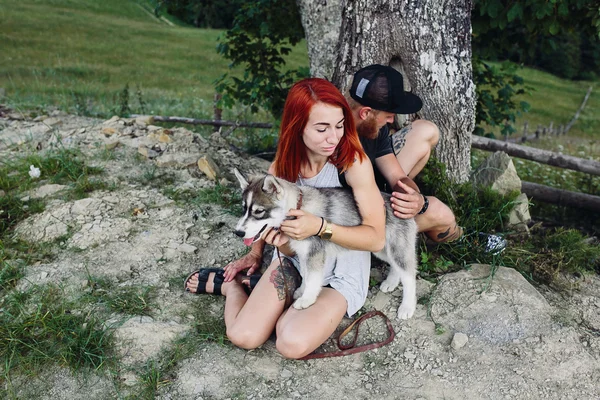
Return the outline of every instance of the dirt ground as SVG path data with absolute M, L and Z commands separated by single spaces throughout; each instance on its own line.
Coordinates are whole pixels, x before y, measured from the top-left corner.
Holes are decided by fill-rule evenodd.
M 89 274 L 104 277 L 119 286 L 142 285 L 155 287 L 156 297 L 150 316 L 112 316 L 110 322 L 117 333 L 121 367 L 114 373 L 77 373 L 55 366 L 36 377 L 17 377 L 13 383 L 18 399 L 97 399 L 139 397 L 140 366 L 159 359 L 177 338 L 190 332 L 194 322 L 204 314 L 220 317 L 224 302 L 222 297 L 189 295 L 182 291 L 183 277 L 198 266 L 223 266 L 246 251 L 243 244 L 232 232 L 237 218 L 221 206 L 210 204 L 181 204 L 170 199 L 163 189 L 198 190 L 215 185 L 198 167 L 197 160 L 208 157 L 225 185 L 235 182 L 230 171 L 235 166 L 246 174 L 266 170 L 266 161 L 237 154 L 216 136 L 207 141 L 183 128 L 166 130 L 141 119 L 103 121 L 57 113 L 34 120 L 13 115 L 0 117 L 0 159 L 16 152 L 42 151 L 57 145 L 78 147 L 86 156 L 86 163 L 104 168 L 103 178 L 113 186 L 111 190 L 93 192 L 87 199 L 66 202 L 60 194 L 66 188 L 49 185 L 43 177 L 29 196 L 47 198 L 46 210 L 21 223 L 15 233 L 28 241 L 50 243 L 68 233 L 53 262 L 29 266 L 17 289 L 50 283 L 58 284 L 74 297 L 85 291 Z M 276 352 L 272 339 L 255 351 L 240 350 L 227 343 L 203 342 L 178 363 L 156 394 L 157 399 L 542 399 L 600 399 L 600 278 L 591 275 L 575 283 L 570 294 L 530 285 L 516 270 L 474 264 L 470 269 L 446 275 L 436 285 L 420 279 L 417 287 L 420 300 L 415 316 L 406 322 L 394 319 L 403 289 L 399 288 L 387 295 L 372 287 L 364 310 L 381 309 L 391 320 L 397 337 L 389 346 L 346 357 L 300 361 L 286 360 Z M 385 338 L 386 330 L 382 321 L 374 319 L 362 326 L 358 341 L 364 343 Z M 375 278 L 386 272 L 373 268 Z M 319 351 L 333 348 L 329 341 Z

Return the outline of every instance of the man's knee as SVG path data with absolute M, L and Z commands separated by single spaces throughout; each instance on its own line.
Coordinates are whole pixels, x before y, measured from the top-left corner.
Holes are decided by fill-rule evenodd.
M 428 142 L 431 148 L 435 147 L 439 141 L 440 134 L 439 129 L 436 124 L 430 121 L 424 120 L 417 120 L 412 123 L 414 134 L 414 136 L 420 139 Z

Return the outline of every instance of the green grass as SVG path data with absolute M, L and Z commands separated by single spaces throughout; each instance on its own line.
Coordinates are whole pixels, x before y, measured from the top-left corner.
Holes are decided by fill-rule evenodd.
M 204 204 L 214 204 L 222 206 L 228 212 L 233 215 L 241 215 L 242 210 L 241 207 L 242 201 L 240 192 L 238 188 L 233 186 L 226 186 L 218 184 L 211 188 L 205 188 L 198 191 L 184 190 L 175 191 L 170 188 L 164 188 L 163 193 L 170 198 L 179 202 L 183 202 L 196 208 Z
M 7 100 L 1 100 L 13 107 L 29 109 L 53 105 L 72 112 L 79 110 L 88 114 L 106 116 L 114 113 L 120 106 L 118 96 L 127 84 L 132 93 L 140 89 L 147 113 L 199 117 L 211 115 L 214 92 L 213 81 L 228 70 L 228 62 L 216 53 L 217 38 L 222 31 L 167 25 L 148 15 L 134 1 L 122 0 L 97 1 L 93 0 L 3 0 L 0 4 L 0 35 L 3 55 L 0 59 L 0 87 L 6 89 Z M 308 66 L 305 44 L 300 44 L 289 58 L 292 65 L 299 62 Z M 130 99 L 132 112 L 141 112 L 141 105 L 134 94 Z
M 60 184 L 71 184 L 71 190 L 69 195 L 73 198 L 83 198 L 91 191 L 108 187 L 105 183 L 91 177 L 102 173 L 102 169 L 88 166 L 82 161 L 83 155 L 77 150 L 61 148 L 41 153 L 34 153 L 18 156 L 0 161 L 0 190 L 4 191 L 5 195 L 0 197 L 0 241 L 4 237 L 6 232 L 20 221 L 34 214 L 44 211 L 44 201 L 37 199 L 23 200 L 24 192 L 38 186 L 41 180 L 51 183 Z M 39 168 L 41 176 L 35 180 L 29 175 L 30 165 Z
M 137 392 L 142 399 L 154 399 L 160 387 L 170 384 L 175 377 L 174 372 L 180 362 L 196 352 L 207 343 L 216 343 L 223 346 L 228 342 L 225 325 L 222 316 L 206 312 L 212 301 L 205 297 L 197 299 L 193 308 L 194 321 L 192 331 L 176 340 L 156 358 L 148 361 L 138 370 L 139 382 L 139 388 Z
M 530 111 L 516 118 L 515 126 L 516 130 L 515 136 L 522 137 L 524 122 L 528 122 L 528 133 L 532 134 L 536 130 L 538 125 L 547 126 L 552 122 L 555 129 L 561 125 L 565 125 L 571 120 L 583 101 L 589 87 L 593 85 L 593 89 L 584 109 L 578 119 L 569 132 L 569 135 L 587 138 L 600 138 L 600 81 L 573 81 L 562 79 L 546 72 L 537 69 L 524 67 L 516 70 L 516 74 L 523 78 L 525 84 L 529 89 L 526 93 L 515 97 L 516 102 L 525 101 L 531 105 Z M 499 67 L 501 63 L 491 62 L 489 64 Z M 494 131 L 498 137 L 499 128 Z
M 150 315 L 153 305 L 153 300 L 155 296 L 155 288 L 148 286 L 139 287 L 135 286 L 117 287 L 113 284 L 108 279 L 89 277 L 88 291 L 83 299 L 94 303 L 104 304 L 110 311 L 128 315 Z
M 46 365 L 55 363 L 76 370 L 83 368 L 97 370 L 107 368 L 113 359 L 114 339 L 112 333 L 93 312 L 85 313 L 78 310 L 77 304 L 67 300 L 59 288 L 52 286 L 35 287 L 26 291 L 12 291 L 0 299 L 0 306 L 3 310 L 0 314 L 0 362 L 3 367 L 0 383 L 4 387 L 11 387 L 11 378 L 13 374 L 24 375 L 33 375 Z

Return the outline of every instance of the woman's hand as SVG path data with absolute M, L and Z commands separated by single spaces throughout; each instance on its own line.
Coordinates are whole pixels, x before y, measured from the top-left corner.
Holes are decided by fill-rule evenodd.
M 262 260 L 262 254 L 257 254 L 251 251 L 239 259 L 233 261 L 224 267 L 224 281 L 227 282 L 232 281 L 239 272 L 248 268 L 247 275 L 251 275 L 258 269 L 261 264 Z
M 289 237 L 285 234 L 279 229 L 273 228 L 268 228 L 262 236 L 266 243 L 278 247 L 282 246 L 289 242 Z
M 284 233 L 291 238 L 295 240 L 303 240 L 314 235 L 319 233 L 320 227 L 322 223 L 322 219 L 310 213 L 296 209 L 291 209 L 286 216 L 290 217 L 296 217 L 293 219 L 287 219 L 282 222 L 280 229 Z

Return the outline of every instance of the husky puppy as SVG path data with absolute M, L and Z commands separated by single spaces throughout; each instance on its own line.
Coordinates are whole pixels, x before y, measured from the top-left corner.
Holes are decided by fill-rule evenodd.
M 237 224 L 235 234 L 243 238 L 246 245 L 250 245 L 261 237 L 268 227 L 278 228 L 285 219 L 289 209 L 295 208 L 301 203 L 300 209 L 321 217 L 334 224 L 346 226 L 360 225 L 362 220 L 351 190 L 340 188 L 315 188 L 307 186 L 301 187 L 272 175 L 254 177 L 248 182 L 236 168 L 235 174 L 243 191 L 243 215 Z M 416 250 L 417 228 L 414 219 L 400 219 L 394 216 L 390 204 L 390 195 L 383 193 L 386 209 L 386 245 L 380 252 L 374 253 L 376 257 L 390 264 L 389 274 L 380 287 L 383 292 L 392 292 L 401 280 L 403 287 L 403 299 L 398 311 L 398 319 L 407 319 L 413 316 L 416 306 L 416 273 L 417 263 Z M 322 288 L 323 276 L 323 266 L 327 258 L 347 249 L 332 242 L 315 236 L 300 240 L 289 239 L 289 247 L 298 255 L 302 284 L 294 294 L 295 301 L 292 305 L 299 310 L 313 305 Z

